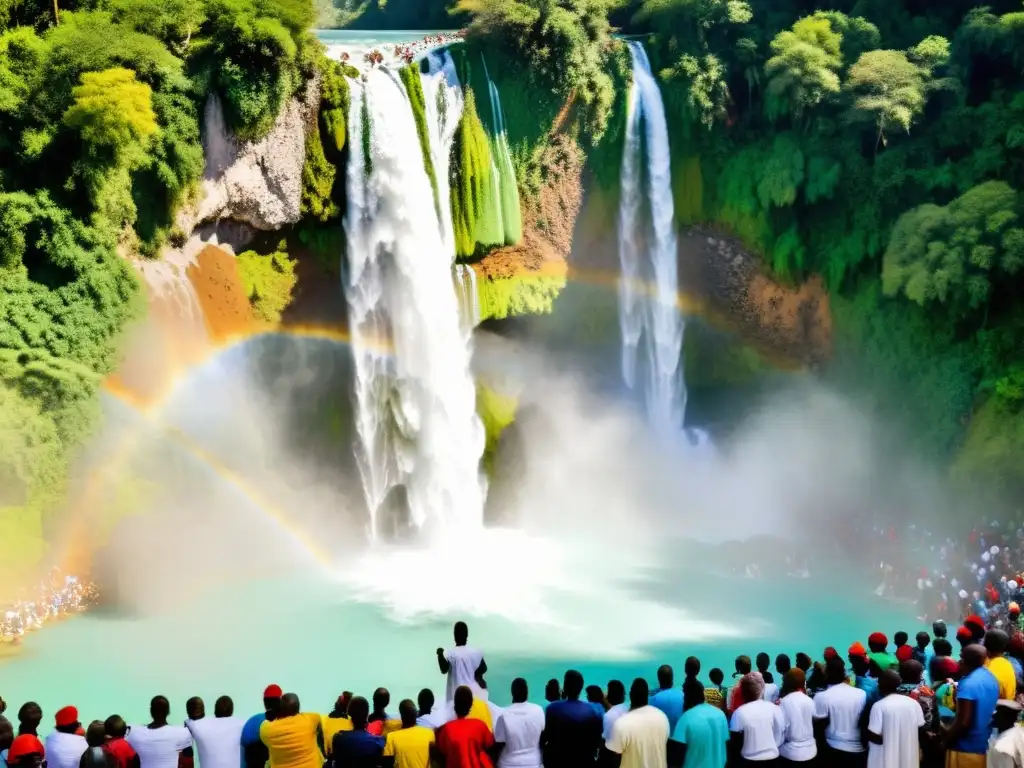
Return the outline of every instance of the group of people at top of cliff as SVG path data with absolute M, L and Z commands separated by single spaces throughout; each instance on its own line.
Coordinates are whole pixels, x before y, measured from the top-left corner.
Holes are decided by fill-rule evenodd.
M 0 643 L 18 643 L 26 633 L 41 628 L 47 621 L 84 610 L 91 606 L 97 595 L 96 587 L 92 583 L 72 575 L 65 575 L 55 568 L 39 585 L 37 589 L 26 592 L 23 598 L 0 607 Z
M 1015 727 L 1023 711 L 1016 691 L 1024 691 L 1024 636 L 989 627 L 974 615 L 956 632 L 960 658 L 954 657 L 943 621 L 933 624 L 934 638 L 922 631 L 911 646 L 906 632 L 896 633 L 892 650 L 887 637 L 879 632 L 849 646 L 846 657 L 827 647 L 817 663 L 809 655 L 737 657 L 731 686 L 717 667 L 702 682 L 700 660 L 686 658 L 682 684 L 677 684 L 671 666 L 659 667 L 654 691 L 643 677 L 633 680 L 628 691 L 620 680 L 585 687 L 582 673 L 569 669 L 561 682 L 550 680 L 545 691 L 546 709 L 531 702 L 526 680 L 517 677 L 511 684 L 511 704 L 499 707 L 491 700 L 485 678 L 488 668 L 481 651 L 469 645 L 466 624 L 456 623 L 452 648 L 437 650 L 438 668 L 447 678 L 444 702 L 437 702 L 429 689 L 399 703 L 397 717 L 389 711 L 390 692 L 378 688 L 369 699 L 344 692 L 326 715 L 302 711 L 298 696 L 272 684 L 263 691 L 263 711 L 246 719 L 235 717 L 231 698 L 217 698 L 212 719 L 199 697 L 187 700 L 184 726 L 170 724 L 171 706 L 163 695 L 151 699 L 149 724 L 130 726 L 117 714 L 83 727 L 77 708 L 68 706 L 56 711 L 53 730 L 41 741 L 42 709 L 32 701 L 19 708 L 17 732 L 0 713 L 0 768 L 189 768 L 197 756 L 200 768 L 493 768 L 722 768 L 800 764 L 804 766 L 875 768 L 1024 768 L 1024 728 Z

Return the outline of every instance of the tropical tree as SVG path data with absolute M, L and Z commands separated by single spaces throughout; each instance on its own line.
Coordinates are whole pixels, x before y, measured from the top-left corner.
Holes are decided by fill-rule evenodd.
M 795 23 L 792 29 L 781 32 L 771 42 L 772 56 L 764 67 L 769 80 L 766 89 L 768 97 L 767 108 L 770 117 L 774 118 L 789 113 L 798 118 L 829 95 L 840 92 L 839 71 L 842 65 L 841 36 L 833 30 L 830 22 L 826 17 L 804 17 Z
M 871 120 L 877 128 L 875 147 L 876 155 L 880 145 L 887 144 L 886 133 L 901 127 L 908 134 L 913 121 L 922 111 L 926 101 L 927 71 L 911 62 L 905 52 L 890 50 L 874 50 L 863 54 L 851 68 L 845 87 L 853 99 L 853 106 L 850 115 L 852 121 Z
M 1018 193 L 1005 182 L 989 181 L 976 186 L 946 206 L 925 204 L 903 214 L 896 223 L 883 261 L 882 284 L 887 295 L 903 294 L 916 304 L 927 305 L 933 302 L 948 305 L 954 316 L 963 317 L 987 303 L 994 282 L 1000 275 L 1014 275 L 1024 264 L 1024 231 L 1019 218 L 1020 202 Z

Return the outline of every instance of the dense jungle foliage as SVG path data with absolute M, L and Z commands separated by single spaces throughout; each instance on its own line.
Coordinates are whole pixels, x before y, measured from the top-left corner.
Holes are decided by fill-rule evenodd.
M 309 30 L 314 12 L 308 0 L 55 0 L 2 0 L 0 10 L 0 422 L 0 541 L 41 542 L 46 516 L 62 499 L 70 451 L 92 428 L 98 415 L 98 384 L 116 365 L 120 332 L 144 307 L 135 273 L 124 256 L 151 257 L 168 238 L 184 236 L 173 229 L 174 211 L 193 194 L 204 168 L 199 126 L 205 101 L 212 92 L 221 98 L 231 128 L 241 137 L 256 138 L 268 131 L 283 103 L 315 72 L 318 47 Z M 253 264 L 252 286 L 270 315 L 276 310 L 282 262 L 279 258 L 270 273 Z M 32 563 L 39 554 L 19 545 L 19 562 Z

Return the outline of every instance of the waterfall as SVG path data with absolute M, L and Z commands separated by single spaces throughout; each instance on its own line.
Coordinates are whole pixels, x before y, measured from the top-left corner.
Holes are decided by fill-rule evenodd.
M 500 205 L 501 219 L 506 244 L 516 244 L 522 239 L 522 224 L 519 197 L 515 171 L 512 161 L 498 88 L 491 78 L 484 55 L 480 54 L 488 87 L 488 93 L 491 106 L 491 122 L 492 134 L 491 138 L 492 173 Z
M 454 257 L 455 245 L 450 199 L 450 164 L 452 145 L 460 120 L 464 105 L 463 93 L 454 62 L 448 50 L 430 52 L 426 58 L 428 70 L 420 73 L 424 93 L 431 154 L 437 186 L 438 215 L 442 241 L 446 251 Z
M 677 247 L 671 181 L 669 140 L 663 100 L 642 44 L 631 40 L 629 46 L 633 67 L 633 85 L 630 90 L 624 151 L 621 169 L 621 187 L 618 237 L 621 268 L 619 288 L 623 378 L 629 387 L 635 388 L 642 382 L 645 405 L 650 423 L 669 433 L 682 429 L 685 415 L 686 393 L 681 360 L 684 322 L 678 307 Z M 646 148 L 646 167 L 642 164 Z M 649 209 L 650 221 L 644 215 Z
M 457 295 L 459 299 L 460 315 L 464 328 L 470 332 L 480 323 L 480 310 L 476 271 L 471 266 L 464 264 L 455 264 L 453 270 L 453 278 Z
M 357 452 L 371 523 L 371 535 L 376 538 L 384 528 L 379 513 L 392 492 L 404 489 L 412 525 L 429 530 L 462 531 L 481 528 L 485 490 L 479 467 L 484 445 L 483 428 L 475 409 L 475 385 L 470 370 L 470 338 L 462 331 L 452 276 L 453 251 L 445 245 L 434 207 L 423 202 L 433 198 L 409 101 L 403 83 L 385 67 L 368 71 L 363 84 L 353 81 L 349 121 L 351 154 L 347 174 L 348 209 L 345 223 L 348 243 L 348 267 L 345 285 L 355 366 Z

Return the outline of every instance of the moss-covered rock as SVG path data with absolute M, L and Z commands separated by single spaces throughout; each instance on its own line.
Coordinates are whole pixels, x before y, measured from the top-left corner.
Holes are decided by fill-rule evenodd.
M 238 256 L 238 269 L 255 315 L 261 321 L 275 325 L 281 322 L 281 315 L 291 302 L 293 290 L 296 284 L 295 263 L 283 250 L 263 255 L 253 251 L 246 251 Z
M 485 431 L 485 447 L 482 461 L 485 472 L 490 475 L 493 470 L 499 441 L 504 430 L 514 422 L 518 404 L 518 398 L 505 395 L 482 383 L 477 384 L 477 411 L 483 423 Z
M 452 153 L 452 182 L 450 196 L 457 258 L 469 258 L 504 242 L 504 233 L 500 218 L 500 198 L 495 192 L 492 176 L 492 160 L 487 136 L 477 112 L 475 91 L 467 87 L 463 113 L 455 135 Z
M 502 319 L 518 315 L 531 314 L 548 314 L 552 312 L 555 300 L 566 284 L 566 276 L 552 275 L 524 271 L 508 277 L 486 278 L 478 281 L 479 304 L 481 320 Z

